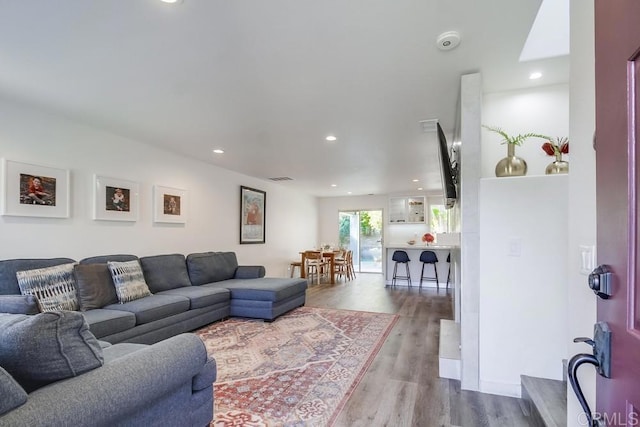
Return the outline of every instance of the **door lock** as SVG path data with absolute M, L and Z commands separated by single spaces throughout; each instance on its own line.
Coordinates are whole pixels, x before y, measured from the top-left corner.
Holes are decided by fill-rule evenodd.
M 603 299 L 607 299 L 612 296 L 612 291 L 613 274 L 610 269 L 608 265 L 600 265 L 592 271 L 588 278 L 589 287 L 594 291 L 594 293 Z

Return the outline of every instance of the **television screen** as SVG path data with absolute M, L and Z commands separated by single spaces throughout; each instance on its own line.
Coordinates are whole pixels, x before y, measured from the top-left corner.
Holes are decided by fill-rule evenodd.
M 457 198 L 457 191 L 454 178 L 454 174 L 449 155 L 449 151 L 445 135 L 439 123 L 437 123 L 437 127 L 439 151 L 439 157 L 441 169 L 441 173 L 443 188 L 443 196 L 446 208 L 449 209 L 455 205 Z

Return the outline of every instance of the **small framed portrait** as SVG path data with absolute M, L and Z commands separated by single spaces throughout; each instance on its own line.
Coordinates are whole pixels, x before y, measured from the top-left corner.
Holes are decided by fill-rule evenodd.
M 265 243 L 266 211 L 266 192 L 248 187 L 241 186 L 240 202 L 240 244 L 250 244 Z
M 1 206 L 0 211 L 2 215 L 25 216 L 57 218 L 68 218 L 70 202 L 70 174 L 69 170 L 2 159 L 2 174 L 4 178 L 4 184 L 2 188 Z
M 154 222 L 159 223 L 176 223 L 185 224 L 187 216 L 187 192 L 186 190 L 156 185 L 154 188 Z
M 94 175 L 94 220 L 125 221 L 137 221 L 138 217 L 139 191 L 139 184 L 136 182 L 120 179 Z

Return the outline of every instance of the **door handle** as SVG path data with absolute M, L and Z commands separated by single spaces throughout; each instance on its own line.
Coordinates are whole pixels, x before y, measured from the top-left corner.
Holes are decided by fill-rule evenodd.
M 580 366 L 584 364 L 590 364 L 596 367 L 598 374 L 606 378 L 611 378 L 611 332 L 606 322 L 597 322 L 594 327 L 594 339 L 583 337 L 575 338 L 574 342 L 583 342 L 592 346 L 593 350 L 593 354 L 580 353 L 573 356 L 568 363 L 568 378 L 572 388 L 574 391 L 591 427 L 605 427 L 604 421 L 597 414 L 594 416 L 585 398 L 577 377 L 577 372 Z

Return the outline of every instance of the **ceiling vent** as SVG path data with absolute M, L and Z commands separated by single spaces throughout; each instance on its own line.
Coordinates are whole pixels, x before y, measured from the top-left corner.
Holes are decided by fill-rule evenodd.
M 270 180 L 278 182 L 283 181 L 291 181 L 294 179 L 284 176 L 286 177 L 275 177 L 267 178 Z

